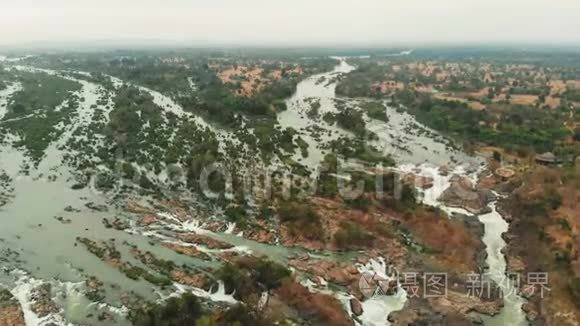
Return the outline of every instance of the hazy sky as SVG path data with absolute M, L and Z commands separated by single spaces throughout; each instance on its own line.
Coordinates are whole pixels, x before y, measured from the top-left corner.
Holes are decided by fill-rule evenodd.
M 46 42 L 83 42 L 110 40 L 118 41 L 163 40 L 169 42 L 186 42 L 207 44 L 260 45 L 384 45 L 450 43 L 564 43 L 580 45 L 580 0 L 285 0 L 26 0 L 0 0 L 0 45 L 39 44 Z

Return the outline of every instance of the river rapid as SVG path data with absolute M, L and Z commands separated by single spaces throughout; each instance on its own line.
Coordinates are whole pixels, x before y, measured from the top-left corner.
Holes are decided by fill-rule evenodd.
M 175 218 L 168 212 L 158 211 L 159 220 L 166 221 L 162 229 L 143 229 L 133 223 L 128 233 L 107 228 L 102 224 L 103 218 L 121 217 L 131 221 L 126 212 L 112 204 L 110 198 L 90 188 L 71 190 L 72 178 L 62 163 L 63 154 L 56 143 L 50 147 L 38 168 L 26 168 L 32 164 L 21 150 L 15 149 L 11 144 L 18 139 L 13 137 L 12 141 L 0 146 L 0 171 L 11 177 L 12 197 L 5 206 L 0 206 L 0 268 L 0 285 L 9 289 L 22 305 L 27 325 L 106 324 L 97 320 L 95 316 L 104 311 L 115 314 L 118 325 L 130 324 L 123 318 L 127 312 L 120 299 L 124 292 L 131 291 L 151 300 L 160 300 L 192 289 L 195 294 L 216 301 L 232 303 L 236 300 L 225 291 L 221 283 L 216 290 L 210 292 L 177 284 L 170 289 L 162 292 L 143 281 L 130 280 L 114 268 L 88 253 L 84 247 L 76 245 L 76 237 L 85 237 L 98 241 L 114 240 L 123 255 L 134 247 L 151 252 L 161 258 L 202 269 L 216 266 L 216 262 L 186 257 L 164 247 L 159 243 L 177 241 L 168 236 L 167 229 L 204 234 L 235 246 L 230 250 L 265 255 L 283 264 L 289 256 L 304 253 L 300 250 L 262 244 L 243 238 L 243 234 L 235 233 L 235 225 L 225 223 L 220 232 L 211 231 L 193 218 L 185 222 L 175 223 Z M 426 204 L 440 207 L 449 213 L 466 213 L 460 210 L 442 205 L 437 199 L 448 186 L 452 175 L 464 175 L 476 180 L 483 161 L 454 148 L 439 134 L 420 125 L 412 116 L 385 103 L 385 113 L 389 118 L 388 123 L 365 117 L 367 125 L 379 138 L 374 145 L 386 155 L 394 156 L 399 165 L 398 169 L 435 178 L 433 188 L 423 192 L 422 201 Z M 309 155 L 305 158 L 295 156 L 296 160 L 314 170 L 327 152 L 320 144 L 350 133 L 342 129 L 311 119 L 305 114 L 311 98 L 320 100 L 320 112 L 336 112 L 336 77 L 356 69 L 343 58 L 337 58 L 339 63 L 333 71 L 309 77 L 298 84 L 296 93 L 287 101 L 288 110 L 279 114 L 278 119 L 281 127 L 294 127 L 308 145 Z M 506 231 L 508 226 L 496 209 L 495 202 L 490 204 L 491 213 L 478 216 L 485 228 L 483 240 L 487 247 L 489 271 L 498 285 L 506 267 L 505 258 L 501 251 L 506 245 L 500 234 Z M 371 326 L 388 324 L 387 317 L 391 312 L 403 309 L 407 301 L 405 291 L 400 287 L 394 296 L 375 296 L 362 303 L 364 312 L 357 323 Z M 521 309 L 522 300 L 516 296 L 513 300 L 507 299 L 499 316 L 483 317 L 486 325 L 525 325 L 525 319 Z M 52 296 L 58 307 L 57 311 L 41 317 L 32 311 L 33 289 L 44 283 L 52 284 Z M 80 93 L 85 99 L 78 111 L 82 114 L 69 128 L 82 127 L 86 117 L 102 92 L 101 86 L 79 80 L 83 87 Z M 107 286 L 106 298 L 100 302 L 92 302 L 85 295 L 87 276 L 95 276 Z M 387 256 L 357 267 L 360 272 L 370 272 L 387 277 Z M 151 92 L 157 104 L 177 114 L 185 114 L 178 104 L 158 92 Z M 19 85 L 12 85 L 0 94 L 0 119 L 10 95 L 19 90 Z M 349 295 L 335 290 L 328 290 L 343 302 L 346 310 L 350 312 Z M 321 138 L 314 137 L 309 131 L 314 125 L 325 130 Z M 87 207 L 89 203 L 108 207 L 106 211 L 96 211 Z M 365 99 L 346 99 L 349 105 L 356 106 Z M 452 172 L 444 176 L 439 169 L 443 165 L 450 167 Z M 201 247 L 209 254 L 220 254 Z M 131 263 L 140 264 L 134 258 Z
M 388 118 L 388 122 L 372 119 L 366 116 L 367 128 L 375 133 L 380 139 L 373 144 L 385 154 L 394 157 L 398 164 L 397 170 L 427 177 L 434 178 L 433 187 L 426 190 L 417 188 L 424 204 L 441 208 L 448 214 L 457 214 L 474 215 L 464 209 L 447 206 L 439 201 L 440 196 L 451 184 L 450 180 L 454 175 L 467 177 L 477 185 L 478 174 L 485 168 L 483 159 L 471 156 L 460 149 L 454 147 L 438 133 L 422 125 L 407 113 L 397 109 L 384 102 L 385 112 Z M 310 156 L 302 162 L 314 171 L 326 153 L 320 146 L 320 141 L 310 137 L 307 131 L 315 125 L 327 131 L 321 141 L 328 141 L 348 132 L 320 121 L 313 121 L 306 115 L 309 105 L 309 99 L 313 97 L 320 98 L 321 107 L 320 112 L 337 112 L 335 100 L 346 100 L 353 108 L 366 99 L 348 99 L 338 98 L 335 93 L 336 83 L 320 83 L 319 80 L 329 80 L 338 75 L 348 73 L 356 68 L 346 62 L 346 58 L 336 58 L 340 62 L 333 71 L 311 77 L 300 83 L 294 96 L 287 101 L 288 110 L 279 115 L 279 122 L 284 127 L 291 127 L 301 130 L 303 139 L 309 144 Z M 489 204 L 491 212 L 477 217 L 484 226 L 484 234 L 483 241 L 486 247 L 488 269 L 486 273 L 505 293 L 504 306 L 497 316 L 481 316 L 485 324 L 494 326 L 507 325 L 519 326 L 528 324 L 521 308 L 524 301 L 516 292 L 511 283 L 506 281 L 506 261 L 502 250 L 506 245 L 501 235 L 508 230 L 508 225 L 496 208 L 496 201 Z M 406 295 L 400 287 L 395 296 L 374 296 L 363 303 L 364 312 L 360 319 L 364 325 L 388 325 L 387 317 L 391 312 L 403 309 L 406 301 Z M 377 275 L 385 275 L 388 266 L 375 262 L 367 271 Z M 451 172 L 444 173 L 442 167 Z

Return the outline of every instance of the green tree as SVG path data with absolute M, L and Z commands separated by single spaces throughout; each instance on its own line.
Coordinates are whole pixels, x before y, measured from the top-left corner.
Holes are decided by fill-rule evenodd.
M 575 129 L 574 134 L 574 140 L 576 141 L 580 141 L 580 127 L 579 127 Z

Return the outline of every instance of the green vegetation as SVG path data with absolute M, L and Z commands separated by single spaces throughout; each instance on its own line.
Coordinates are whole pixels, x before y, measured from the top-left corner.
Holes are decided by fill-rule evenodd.
M 254 326 L 265 326 L 272 323 L 266 321 L 255 312 L 243 305 L 239 304 L 229 308 L 224 311 L 210 312 L 203 308 L 202 304 L 196 296 L 188 292 L 179 297 L 174 297 L 170 298 L 165 302 L 139 308 L 131 311 L 129 317 L 135 326 Z
M 366 112 L 369 117 L 374 119 L 379 120 L 386 122 L 389 120 L 386 112 L 386 108 L 384 104 L 385 103 L 374 101 L 365 101 L 360 104 L 361 108 Z
M 513 196 L 512 205 L 514 205 L 514 210 L 531 217 L 536 216 L 547 215 L 551 211 L 558 209 L 562 202 L 562 196 L 552 187 L 545 187 L 532 198 L 524 198 L 517 193 Z
M 157 305 L 136 311 L 132 311 L 130 314 L 130 318 L 135 326 L 185 326 L 196 325 L 196 321 L 204 315 L 198 298 L 191 293 L 187 293 L 178 298 L 170 298 L 166 303 Z
M 570 282 L 569 288 L 572 295 L 577 305 L 580 305 L 580 277 L 574 277 Z
M 316 240 L 321 239 L 323 232 L 320 217 L 314 208 L 309 203 L 287 202 L 281 202 L 278 206 L 278 213 L 281 223 L 288 225 L 292 233 L 296 235 L 300 235 L 310 239 Z
M 226 287 L 228 293 L 235 291 L 235 297 L 239 299 L 248 298 L 249 296 L 261 293 L 263 289 L 270 290 L 276 289 L 281 285 L 283 280 L 289 277 L 291 273 L 288 269 L 283 266 L 263 258 L 247 257 L 236 260 L 235 264 L 228 263 L 221 267 L 216 274 L 217 278 L 223 281 Z
M 353 138 L 341 137 L 330 142 L 329 146 L 333 153 L 339 155 L 345 159 L 356 159 L 368 165 L 372 165 L 381 164 L 386 167 L 394 165 L 394 161 L 391 157 L 383 155 L 383 154 L 365 140 L 359 137 Z
M 374 236 L 368 232 L 361 226 L 357 224 L 349 222 L 341 222 L 339 230 L 335 233 L 334 237 L 334 241 L 336 245 L 340 248 L 355 248 L 368 247 L 372 245 L 374 238 Z
M 424 97 L 419 103 L 409 105 L 409 110 L 415 115 L 419 121 L 432 128 L 457 137 L 457 138 L 502 147 L 512 151 L 519 151 L 534 150 L 538 152 L 554 151 L 558 144 L 564 140 L 571 132 L 562 125 L 566 115 L 556 111 L 542 110 L 533 107 L 521 106 L 513 106 L 506 110 L 501 110 L 499 118 L 482 111 L 473 110 L 463 103 L 456 102 L 432 100 Z
M 21 117 L 32 113 L 45 114 L 55 113 L 55 108 L 62 104 L 70 96 L 72 92 L 80 90 L 81 85 L 75 82 L 56 76 L 49 75 L 44 73 L 37 73 L 19 72 L 16 77 L 18 81 L 22 84 L 23 89 L 12 96 L 8 108 L 8 112 L 4 118 L 6 120 Z
M 374 63 L 361 63 L 354 72 L 349 73 L 348 78 L 343 79 L 336 87 L 336 93 L 341 96 L 354 98 L 359 97 L 380 98 L 384 96 L 380 91 L 375 88 L 371 87 L 374 83 L 382 81 L 389 68 L 384 66 L 380 66 Z
M 34 162 L 38 163 L 43 156 L 50 143 L 57 139 L 63 134 L 63 129 L 76 115 L 76 109 L 78 108 L 80 99 L 70 94 L 80 89 L 80 85 L 60 77 L 53 76 L 43 73 L 22 73 L 16 75 L 17 80 L 22 83 L 23 89 L 15 94 L 11 98 L 7 108 L 8 112 L 0 123 L 0 140 L 6 131 L 19 135 L 20 139 L 15 145 L 19 147 L 24 147 Z

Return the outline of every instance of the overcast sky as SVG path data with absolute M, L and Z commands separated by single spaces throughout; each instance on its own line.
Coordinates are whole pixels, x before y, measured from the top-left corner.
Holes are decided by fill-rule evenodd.
M 52 42 L 129 41 L 149 40 L 198 44 L 266 45 L 361 45 L 380 46 L 412 44 L 523 43 L 580 44 L 580 0 L 195 0 L 0 0 L 0 45 L 16 45 Z

